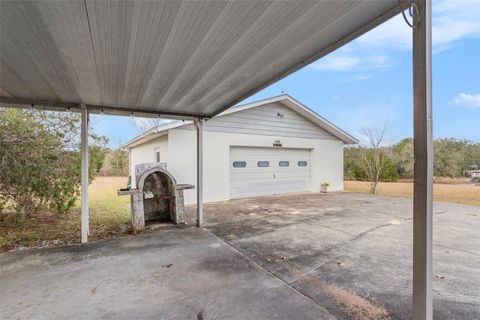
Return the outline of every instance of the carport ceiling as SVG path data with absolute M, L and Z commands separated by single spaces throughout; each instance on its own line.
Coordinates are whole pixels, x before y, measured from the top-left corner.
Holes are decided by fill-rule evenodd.
M 1 48 L 0 91 L 2 104 L 37 104 L 52 109 L 69 107 L 74 108 L 83 102 L 93 112 L 119 113 L 132 112 L 184 116 L 213 116 L 344 44 L 400 12 L 399 0 L 387 0 L 262 1 L 80 1 L 0 1 Z

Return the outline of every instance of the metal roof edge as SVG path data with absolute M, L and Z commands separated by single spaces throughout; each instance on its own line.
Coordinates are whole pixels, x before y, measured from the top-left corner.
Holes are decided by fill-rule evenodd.
M 152 128 L 127 142 L 120 147 L 122 149 L 127 149 L 131 148 L 148 141 L 152 139 L 166 134 L 166 131 L 180 127 L 186 125 L 193 123 L 192 121 L 177 120 L 179 121 L 169 122 L 156 127 Z

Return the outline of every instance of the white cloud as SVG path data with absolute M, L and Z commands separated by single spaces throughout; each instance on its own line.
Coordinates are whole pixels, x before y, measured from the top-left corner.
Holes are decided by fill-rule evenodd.
M 361 59 L 351 56 L 346 56 L 330 55 L 312 65 L 312 68 L 316 70 L 326 70 L 343 71 L 347 71 L 358 65 Z
M 370 31 L 353 42 L 359 49 L 367 47 L 374 48 L 384 47 L 390 49 L 410 49 L 412 42 L 412 32 L 410 27 L 406 24 L 401 15 L 399 15 Z
M 412 50 L 412 30 L 405 22 L 401 14 L 400 14 L 362 36 L 346 46 L 311 65 L 312 69 L 323 71 L 327 70 L 343 72 L 347 71 L 360 73 L 352 78 L 362 80 L 373 77 L 376 72 L 387 70 L 394 62 L 391 57 L 395 51 Z M 433 4 L 432 32 L 433 52 L 436 53 L 447 50 L 455 46 L 464 39 L 480 37 L 480 0 L 435 0 Z
M 374 78 L 374 74 L 370 73 L 358 73 L 360 74 L 356 74 L 353 78 L 353 80 L 361 81 L 366 80 L 373 78 Z
M 370 78 L 374 75 L 373 74 L 366 72 L 374 70 L 379 71 L 388 69 L 391 63 L 387 56 L 380 54 L 362 54 L 360 51 L 358 55 L 355 55 L 348 49 L 334 52 L 322 59 L 312 64 L 311 68 L 322 71 L 325 70 L 331 71 L 352 72 L 362 72 L 358 76 L 359 80 Z
M 448 1 L 442 0 L 434 3 L 432 34 L 433 40 L 433 49 L 434 53 L 450 49 L 463 39 L 480 37 L 480 2 L 477 0 L 466 0 Z
M 480 108 L 480 94 L 459 93 L 457 96 L 452 99 L 452 103 L 455 105 L 459 106 L 475 108 Z
M 432 25 L 432 35 L 433 51 L 438 52 L 450 48 L 462 39 L 480 37 L 480 1 L 476 0 L 438 0 L 433 2 Z M 372 30 L 355 41 L 360 46 L 387 47 L 391 49 L 411 49 L 412 43 L 412 32 L 410 27 L 406 24 L 401 15 L 399 15 Z

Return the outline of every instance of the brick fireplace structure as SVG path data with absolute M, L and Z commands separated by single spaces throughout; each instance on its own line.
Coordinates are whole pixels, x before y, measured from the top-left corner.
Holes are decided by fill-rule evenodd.
M 168 171 L 165 163 L 144 163 L 135 166 L 135 176 L 137 183 L 136 189 L 118 191 L 118 195 L 131 195 L 132 225 L 135 231 L 144 229 L 146 224 L 170 222 L 176 224 L 185 224 L 184 211 L 184 199 L 183 190 L 195 188 L 193 185 L 183 184 L 177 184 L 175 179 L 172 174 Z

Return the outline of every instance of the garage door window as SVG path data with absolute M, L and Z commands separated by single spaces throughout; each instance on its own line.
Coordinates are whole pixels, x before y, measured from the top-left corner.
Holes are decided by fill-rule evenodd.
M 307 161 L 298 161 L 298 165 L 299 167 L 303 167 L 307 166 Z
M 236 168 L 242 168 L 246 167 L 246 162 L 244 161 L 234 161 L 233 163 L 233 167 Z
M 258 161 L 257 164 L 258 167 L 269 167 L 269 161 Z
M 289 161 L 279 161 L 279 167 L 289 167 Z

